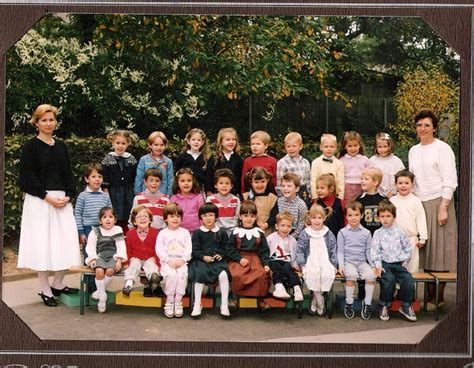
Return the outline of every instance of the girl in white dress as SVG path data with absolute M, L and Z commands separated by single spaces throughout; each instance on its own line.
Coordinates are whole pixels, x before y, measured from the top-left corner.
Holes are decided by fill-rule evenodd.
M 304 280 L 307 288 L 313 292 L 313 297 L 308 312 L 313 315 L 315 314 L 322 315 L 324 311 L 324 299 L 322 293 L 330 291 L 337 271 L 336 242 L 335 236 L 324 224 L 327 215 L 323 207 L 319 205 L 313 205 L 307 213 L 305 219 L 306 228 L 302 232 L 298 240 L 296 255 L 296 262 L 302 271 Z

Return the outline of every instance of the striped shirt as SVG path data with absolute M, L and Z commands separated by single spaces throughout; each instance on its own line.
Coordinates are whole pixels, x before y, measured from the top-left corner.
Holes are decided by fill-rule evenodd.
M 163 217 L 164 208 L 170 201 L 168 197 L 158 191 L 154 193 L 146 191 L 136 194 L 133 201 L 132 209 L 139 205 L 143 205 L 147 207 L 151 212 L 153 216 L 153 220 L 151 226 L 158 229 L 161 229 L 165 228 L 165 223 Z M 132 225 L 130 217 L 129 226 L 130 228 L 134 226 Z
M 310 188 L 310 164 L 308 160 L 304 158 L 300 155 L 297 157 L 292 157 L 287 154 L 277 162 L 277 185 L 276 189 L 279 196 L 282 196 L 280 189 L 281 179 L 285 173 L 291 172 L 297 174 L 300 178 L 300 192 L 305 191 L 308 193 L 311 193 Z
M 225 229 L 229 235 L 232 230 L 237 226 L 238 215 L 240 207 L 240 201 L 238 197 L 230 193 L 224 197 L 217 193 L 213 195 L 207 197 L 206 202 L 210 202 L 214 204 L 218 207 L 218 217 L 216 221 L 217 225 L 221 228 Z
M 76 201 L 74 212 L 76 223 L 79 235 L 85 235 L 84 226 L 99 226 L 99 218 L 98 218 L 100 210 L 104 207 L 112 207 L 111 201 L 108 193 L 106 193 L 101 190 L 97 191 L 92 191 L 88 186 L 86 190 L 80 193 Z
M 278 207 L 278 212 L 288 211 L 293 215 L 294 219 L 292 226 L 293 231 L 292 234 L 295 239 L 298 239 L 299 236 L 304 227 L 304 218 L 307 211 L 307 207 L 304 201 L 300 197 L 296 196 L 293 198 L 279 197 L 277 201 Z

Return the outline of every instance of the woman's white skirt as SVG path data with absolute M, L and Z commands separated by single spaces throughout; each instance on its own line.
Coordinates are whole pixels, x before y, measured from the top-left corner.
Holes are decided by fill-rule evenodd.
M 61 208 L 56 208 L 49 204 L 40 198 L 26 194 L 23 207 L 19 248 L 18 262 L 17 268 L 28 268 L 39 271 L 58 271 L 81 265 L 80 253 L 77 229 L 71 203 Z M 65 191 L 48 191 L 48 194 L 62 199 L 65 195 Z

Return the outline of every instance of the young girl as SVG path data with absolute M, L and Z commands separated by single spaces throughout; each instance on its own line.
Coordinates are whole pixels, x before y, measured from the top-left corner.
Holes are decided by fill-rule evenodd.
M 405 166 L 399 158 L 393 154 L 394 150 L 394 142 L 388 133 L 377 133 L 375 139 L 374 150 L 374 154 L 370 159 L 371 166 L 377 168 L 382 171 L 383 174 L 382 181 L 378 188 L 379 193 L 388 198 L 396 194 L 395 175 L 398 171 L 405 169 Z
M 161 267 L 161 273 L 164 279 L 165 287 L 166 301 L 164 311 L 165 316 L 169 318 L 176 317 L 182 317 L 183 313 L 182 299 L 185 293 L 188 275 L 188 268 L 187 263 L 191 258 L 192 246 L 191 237 L 188 231 L 180 226 L 183 215 L 183 210 L 177 203 L 168 203 L 164 209 L 164 219 L 168 227 L 159 232 L 156 243 L 156 253 L 160 259 Z
M 245 177 L 251 188 L 250 191 L 242 194 L 244 200 L 250 200 L 254 202 L 257 208 L 257 226 L 264 231 L 266 236 L 272 232 L 272 228 L 275 223 L 276 214 L 278 213 L 277 196 L 271 192 L 271 176 L 266 169 L 259 167 L 252 168 Z
M 218 169 L 229 168 L 233 173 L 235 178 L 234 185 L 231 191 L 232 194 L 237 195 L 241 194 L 241 186 L 240 180 L 242 172 L 243 160 L 240 155 L 240 147 L 236 130 L 233 128 L 222 128 L 218 133 L 216 145 L 216 155 L 209 158 L 206 173 L 206 177 L 205 190 L 208 196 L 216 192 L 214 185 L 214 174 Z
M 226 317 L 230 316 L 228 305 L 229 284 L 230 274 L 225 259 L 225 249 L 228 239 L 227 232 L 216 225 L 216 220 L 218 217 L 218 207 L 212 203 L 206 203 L 199 208 L 199 217 L 202 221 L 203 225 L 192 234 L 192 255 L 193 259 L 189 267 L 189 279 L 195 282 L 194 290 L 195 298 L 193 310 L 191 316 L 196 318 L 200 316 L 202 310 L 201 299 L 204 283 L 213 283 L 218 279 L 221 292 L 221 299 L 220 312 L 222 316 Z
M 98 308 L 98 313 L 104 313 L 106 309 L 107 297 L 106 289 L 112 279 L 114 272 L 119 272 L 122 267 L 122 263 L 127 260 L 127 255 L 126 246 L 123 233 L 121 227 L 115 225 L 117 218 L 114 210 L 109 207 L 103 207 L 99 213 L 99 219 L 100 227 L 95 228 L 90 233 L 87 241 L 86 252 L 88 256 L 85 261 L 91 269 L 95 269 L 96 276 L 95 280 L 99 299 Z
M 362 194 L 362 191 L 360 183 L 362 170 L 370 166 L 370 162 L 367 156 L 364 155 L 364 148 L 360 134 L 354 131 L 345 132 L 341 143 L 340 160 L 343 161 L 345 174 L 344 179 L 345 186 L 344 195 L 344 201 L 347 203 L 354 201 L 358 196 Z
M 178 203 L 183 211 L 181 226 L 191 232 L 198 228 L 200 224 L 198 213 L 200 207 L 204 202 L 203 198 L 200 192 L 200 189 L 192 170 L 189 168 L 180 168 L 177 172 L 174 178 L 173 187 L 173 193 L 176 193 L 170 198 L 170 202 Z
M 134 227 L 127 233 L 126 242 L 127 254 L 129 261 L 129 266 L 124 272 L 124 276 L 125 284 L 121 292 L 126 296 L 130 295 L 135 280 L 138 276 L 142 267 L 150 284 L 152 292 L 158 288 L 160 280 L 159 275 L 159 269 L 160 263 L 155 251 L 156 241 L 159 230 L 150 226 L 153 220 L 153 216 L 150 210 L 144 205 L 140 205 L 133 208 L 131 215 L 131 221 Z
M 262 298 L 267 295 L 270 284 L 270 269 L 269 265 L 270 257 L 270 251 L 264 234 L 262 230 L 256 226 L 257 214 L 257 207 L 253 202 L 248 200 L 243 202 L 240 208 L 238 227 L 233 230 L 226 247 L 227 255 L 229 259 L 228 265 L 232 278 L 232 290 L 233 294 L 237 295 L 258 297 L 258 309 L 265 310 L 269 308 Z
M 147 140 L 148 146 L 150 150 L 150 153 L 141 157 L 137 167 L 137 171 L 135 179 L 134 190 L 135 194 L 137 194 L 145 191 L 144 178 L 146 170 L 150 168 L 159 168 L 162 173 L 162 180 L 159 189 L 160 193 L 170 196 L 172 195 L 173 169 L 173 164 L 170 158 L 167 157 L 164 153 L 167 147 L 168 141 L 164 133 L 156 131 L 150 134 Z
M 322 315 L 324 311 L 324 301 L 322 293 L 330 290 L 335 278 L 337 262 L 336 249 L 336 238 L 332 233 L 324 224 L 326 217 L 326 213 L 323 207 L 319 205 L 313 205 L 308 212 L 305 221 L 306 227 L 299 237 L 296 252 L 296 261 L 303 273 L 303 277 L 307 288 L 313 292 L 313 297 L 309 309 L 309 313 L 313 315 L 315 314 Z
M 316 192 L 318 196 L 316 203 L 327 211 L 330 210 L 325 217 L 325 224 L 333 234 L 336 237 L 339 231 L 344 227 L 344 208 L 345 206 L 344 201 L 336 196 L 336 184 L 334 176 L 331 174 L 322 174 L 316 181 Z
M 182 168 L 188 168 L 192 170 L 199 186 L 199 192 L 205 189 L 204 188 L 206 176 L 206 169 L 209 156 L 207 139 L 205 134 L 201 129 L 196 128 L 189 130 L 185 137 L 186 145 L 183 152 L 179 155 L 177 157 L 175 161 L 175 171 L 177 172 Z
M 133 187 L 136 173 L 137 161 L 131 154 L 125 151 L 131 142 L 131 132 L 124 130 L 117 130 L 107 135 L 107 139 L 112 145 L 113 151 L 107 154 L 102 161 L 103 171 L 103 186 L 104 190 L 109 192 L 111 202 L 117 217 L 117 224 L 122 227 L 125 235 L 128 230 L 127 225 L 134 197 L 134 191 Z

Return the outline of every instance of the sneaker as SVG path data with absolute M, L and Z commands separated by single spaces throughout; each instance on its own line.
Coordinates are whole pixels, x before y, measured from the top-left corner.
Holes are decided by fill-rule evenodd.
M 435 300 L 426 302 L 426 307 L 427 311 L 435 311 L 436 307 L 434 301 Z M 440 301 L 439 303 L 438 301 L 438 309 L 442 307 L 444 305 L 444 301 Z
M 316 311 L 319 316 L 322 316 L 324 312 L 324 304 L 320 304 L 322 305 L 317 305 L 316 307 Z
M 174 315 L 175 317 L 180 318 L 183 316 L 183 306 L 182 301 L 176 301 L 174 305 Z
M 415 312 L 413 310 L 412 306 L 401 306 L 400 310 L 399 308 L 399 313 L 407 319 L 408 321 L 415 322 L 417 319 Z
M 388 321 L 390 319 L 389 310 L 388 306 L 381 306 L 380 310 L 380 314 L 379 316 L 382 321 Z
M 94 292 L 90 294 L 90 298 L 95 301 L 99 301 L 99 297 L 98 290 L 94 291 Z
M 308 309 L 309 314 L 312 315 L 316 315 L 317 309 L 317 304 L 315 299 L 313 298 L 311 301 L 311 303 Z
M 282 283 L 278 283 L 276 284 L 275 285 L 275 289 L 273 293 L 273 297 L 281 299 L 288 299 L 291 297 L 287 292 L 285 288 Z
M 371 305 L 369 305 L 365 304 L 365 301 L 362 301 L 362 307 L 361 314 L 361 318 L 365 320 L 369 320 L 371 317 L 372 310 Z
M 197 318 L 201 315 L 202 309 L 202 308 L 201 304 L 199 304 L 195 303 L 193 309 L 191 313 L 191 317 L 196 318 Z
M 166 302 L 164 308 L 164 312 L 165 316 L 169 318 L 173 318 L 174 316 L 174 302 Z
M 353 305 L 351 304 L 346 303 L 344 309 L 344 315 L 347 319 L 351 319 L 354 318 L 355 314 L 353 307 Z
M 107 297 L 107 293 L 103 293 L 105 294 L 99 296 L 99 301 L 97 305 L 99 314 L 100 313 L 104 313 L 106 311 Z
M 228 301 L 228 308 L 233 311 L 237 311 L 239 307 L 239 304 L 237 300 L 233 299 L 232 299 Z
M 160 283 L 160 278 L 158 274 L 156 273 L 152 273 L 152 274 L 149 281 L 150 287 L 152 291 L 156 290 L 158 287 Z
M 123 287 L 122 292 L 123 295 L 129 297 L 132 290 L 132 287 L 129 285 L 127 285 Z
M 300 286 L 299 285 L 295 285 L 297 286 L 294 286 L 294 300 L 295 302 L 299 302 L 304 300 L 303 294 Z
M 259 301 L 257 306 L 260 312 L 264 312 L 272 308 L 271 307 L 269 304 L 267 304 L 264 300 L 260 300 L 262 301 Z

